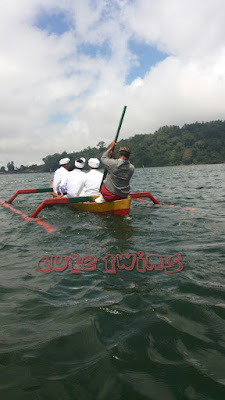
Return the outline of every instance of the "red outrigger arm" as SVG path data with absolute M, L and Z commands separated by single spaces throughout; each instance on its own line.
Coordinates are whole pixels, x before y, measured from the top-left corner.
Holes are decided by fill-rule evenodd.
M 130 193 L 131 200 L 132 199 L 146 198 L 146 197 L 151 199 L 152 200 L 154 204 L 162 204 L 160 203 L 152 196 L 150 192 L 138 192 L 136 193 Z
M 32 218 L 35 218 L 40 212 L 40 211 L 49 206 L 51 206 L 57 204 L 70 204 L 84 202 L 92 202 L 94 201 L 92 196 L 87 196 L 83 197 L 77 197 L 71 198 L 65 197 L 49 199 L 45 199 L 37 208 L 31 215 Z
M 14 199 L 20 194 L 25 194 L 36 193 L 53 192 L 53 188 L 43 188 L 37 189 L 33 188 L 35 189 L 21 189 L 16 191 L 13 195 L 7 202 L 9 204 L 11 204 Z

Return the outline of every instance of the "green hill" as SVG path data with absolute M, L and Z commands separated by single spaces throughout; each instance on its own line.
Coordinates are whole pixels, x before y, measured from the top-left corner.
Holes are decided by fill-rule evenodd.
M 162 127 L 153 134 L 139 134 L 124 140 L 119 140 L 117 148 L 121 145 L 128 145 L 132 150 L 131 161 L 137 167 L 150 167 L 194 164 L 211 163 L 222 163 L 225 159 L 225 121 L 211 121 L 213 122 L 186 124 L 181 128 L 178 126 L 166 126 Z M 89 147 L 79 152 L 68 153 L 64 152 L 60 154 L 49 155 L 43 159 L 44 163 L 44 170 L 48 172 L 50 168 L 54 170 L 58 167 L 58 163 L 59 159 L 68 156 L 72 161 L 81 156 L 87 159 L 91 157 L 100 157 L 106 147 L 101 146 L 92 148 Z
M 214 122 L 186 124 L 181 128 L 177 126 L 166 126 L 161 128 L 152 135 L 136 135 L 127 141 L 133 150 L 133 156 L 136 167 L 144 165 L 149 166 L 183 165 L 183 164 L 222 163 L 225 159 L 225 121 L 212 121 Z
M 132 151 L 131 156 L 131 162 L 137 167 L 151 167 L 196 164 L 208 164 L 221 163 L 225 161 L 225 121 L 220 120 L 211 122 L 186 124 L 182 127 L 176 126 L 166 126 L 162 127 L 153 134 L 137 134 L 127 139 L 118 141 L 117 150 L 121 145 L 130 147 Z M 13 172 L 49 172 L 50 169 L 55 170 L 58 168 L 60 158 L 69 157 L 72 163 L 78 158 L 82 156 L 88 159 L 92 157 L 100 158 L 103 152 L 107 148 L 103 141 L 93 148 L 89 147 L 79 152 L 75 151 L 69 154 L 65 151 L 51 155 L 47 155 L 43 160 L 43 165 L 22 166 Z M 4 167 L 0 168 L 3 172 Z

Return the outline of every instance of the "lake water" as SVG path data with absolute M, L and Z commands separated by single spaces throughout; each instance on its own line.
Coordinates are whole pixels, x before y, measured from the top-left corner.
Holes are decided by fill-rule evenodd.
M 225 400 L 225 222 L 224 181 L 225 165 L 215 165 L 136 169 L 132 182 L 132 191 L 150 191 L 157 200 L 167 205 L 154 206 L 150 203 L 132 202 L 130 217 L 106 216 L 74 212 L 69 207 L 58 206 L 46 209 L 39 216 L 56 228 L 56 232 L 48 233 L 35 223 L 23 221 L 19 215 L 9 213 L 7 209 L 0 207 L 1 228 L 0 251 L 0 331 L 0 398 L 4 400 L 73 400 L 123 400 L 164 400 L 180 399 Z M 0 175 L 1 200 L 7 200 L 17 189 L 49 187 L 50 174 L 25 174 L 21 175 Z M 40 269 L 48 269 L 47 257 L 54 255 L 71 257 L 74 253 L 83 261 L 84 269 L 81 262 L 73 265 L 80 269 L 80 273 L 72 273 L 69 265 L 62 273 L 52 270 L 48 273 L 40 272 L 37 267 L 38 259 Z M 30 194 L 17 197 L 11 205 L 27 214 L 31 214 L 47 194 Z M 133 270 L 118 268 L 124 263 L 117 257 L 119 264 L 115 261 L 115 273 L 108 273 L 106 269 L 107 260 L 121 254 L 134 255 L 123 261 L 127 268 L 137 256 Z M 95 268 L 88 270 L 84 255 L 95 257 Z M 180 254 L 169 259 L 173 264 L 166 269 L 168 257 Z M 148 257 L 148 264 L 143 264 L 142 259 Z

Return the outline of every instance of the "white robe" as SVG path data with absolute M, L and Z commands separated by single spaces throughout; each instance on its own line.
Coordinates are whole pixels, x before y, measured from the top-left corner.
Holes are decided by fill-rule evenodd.
M 79 169 L 75 168 L 72 172 L 71 170 L 62 181 L 59 186 L 61 192 L 67 193 L 68 198 L 69 197 L 79 197 L 81 193 L 84 186 L 86 174 Z
M 59 186 L 62 180 L 64 180 L 68 173 L 68 172 L 69 171 L 62 166 L 56 170 L 54 175 L 53 186 L 53 192 L 57 193 L 58 195 L 58 192 L 62 193 L 59 188 Z
M 103 177 L 103 173 L 102 173 L 95 169 L 91 169 L 86 175 L 86 179 L 84 185 L 81 195 L 84 196 L 100 195 L 100 188 Z

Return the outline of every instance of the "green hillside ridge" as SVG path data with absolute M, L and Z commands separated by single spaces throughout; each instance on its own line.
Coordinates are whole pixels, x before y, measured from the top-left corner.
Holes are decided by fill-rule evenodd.
M 131 158 L 131 162 L 137 167 L 151 167 L 194 164 L 200 164 L 209 163 L 207 164 L 221 163 L 225 161 L 225 121 L 220 121 L 186 124 L 181 128 L 178 126 L 165 126 L 160 128 L 153 134 L 137 134 L 132 137 L 118 141 L 117 149 L 121 146 L 128 146 L 132 149 Z M 64 152 L 60 154 L 49 155 L 43 159 L 46 171 L 57 168 L 59 159 L 63 157 L 68 156 L 72 161 L 81 156 L 86 158 L 95 157 L 100 158 L 105 148 L 101 146 L 92 148 L 89 147 L 79 152 L 68 153 Z
M 122 145 L 131 147 L 131 162 L 137 167 L 152 167 L 181 165 L 198 164 L 210 164 L 221 163 L 225 161 L 225 121 L 219 121 L 186 124 L 182 127 L 176 126 L 165 126 L 160 128 L 153 134 L 137 134 L 127 139 L 119 140 L 116 150 Z M 39 166 L 35 165 L 28 167 L 21 166 L 17 171 L 21 171 L 21 168 L 35 171 L 48 172 L 51 168 L 54 172 L 58 167 L 60 158 L 69 157 L 72 163 L 79 157 L 83 156 L 87 159 L 94 157 L 100 158 L 103 152 L 106 148 L 105 142 L 99 142 L 97 146 L 93 148 L 89 147 L 81 151 L 76 151 L 69 153 L 65 151 L 51 155 L 47 155 L 43 160 L 44 164 Z

